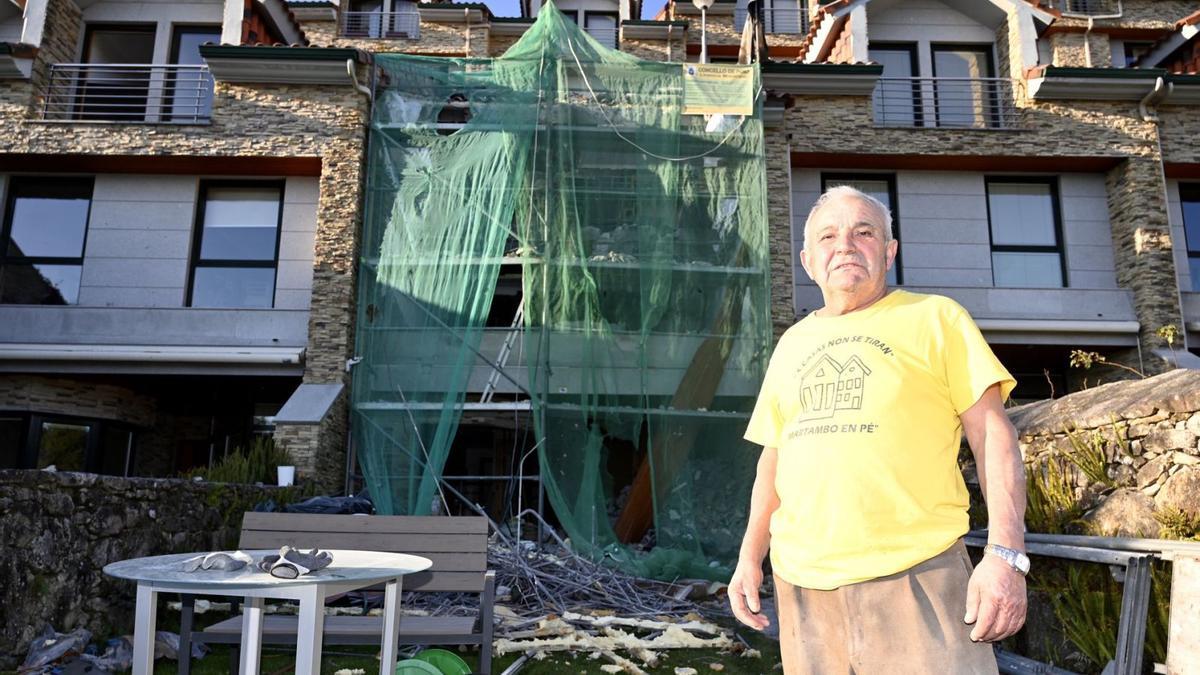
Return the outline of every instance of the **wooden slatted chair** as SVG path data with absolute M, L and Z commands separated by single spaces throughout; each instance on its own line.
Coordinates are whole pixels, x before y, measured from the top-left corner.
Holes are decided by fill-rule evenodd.
M 238 549 L 277 549 L 284 544 L 304 548 L 363 550 L 412 554 L 430 559 L 433 565 L 424 572 L 403 576 L 403 591 L 480 593 L 480 609 L 476 616 L 455 617 L 402 616 L 399 629 L 399 644 L 480 645 L 479 673 L 490 675 L 493 631 L 494 572 L 487 570 L 488 523 L 481 517 L 325 515 L 245 512 Z M 191 631 L 194 597 L 183 596 L 179 673 L 188 674 L 190 642 L 240 644 L 242 618 L 241 614 L 198 631 Z M 379 644 L 382 617 L 367 616 L 327 616 L 324 623 L 324 644 Z M 264 618 L 263 644 L 295 644 L 298 619 L 294 616 L 273 614 Z M 237 646 L 231 659 L 236 672 Z

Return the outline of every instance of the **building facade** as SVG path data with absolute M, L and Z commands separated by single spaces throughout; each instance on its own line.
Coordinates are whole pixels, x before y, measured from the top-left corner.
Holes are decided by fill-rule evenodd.
M 347 444 L 356 316 L 357 273 L 374 53 L 397 52 L 454 57 L 499 56 L 531 26 L 541 3 L 525 0 L 521 17 L 497 17 L 482 3 L 414 3 L 407 0 L 208 0 L 141 2 L 118 0 L 30 0 L 0 5 L 0 315 L 0 466 L 83 470 L 132 475 L 175 475 L 268 434 L 291 452 L 301 472 L 336 493 L 356 470 Z M 1200 80 L 1200 1 L 846 0 L 819 2 L 764 2 L 766 155 L 772 248 L 772 317 L 777 333 L 820 305 L 820 295 L 798 263 L 807 208 L 828 185 L 854 184 L 891 205 L 902 250 L 892 281 L 901 287 L 950 295 L 971 311 L 1000 356 L 1022 382 L 1021 398 L 1045 397 L 1079 385 L 1068 359 L 1072 349 L 1097 351 L 1149 374 L 1191 363 L 1200 344 Z M 746 3 L 718 1 L 703 18 L 690 2 L 671 1 L 651 20 L 634 0 L 563 0 L 556 5 L 601 43 L 655 61 L 696 61 L 704 40 L 710 62 L 737 61 L 748 12 Z M 504 416 L 491 409 L 465 431 L 484 455 L 516 444 Z M 468 397 L 514 393 L 482 363 Z M 520 281 L 502 276 L 496 302 L 509 302 Z M 503 351 L 506 332 L 485 336 L 484 350 Z M 490 461 L 461 470 L 491 472 L 504 462 Z

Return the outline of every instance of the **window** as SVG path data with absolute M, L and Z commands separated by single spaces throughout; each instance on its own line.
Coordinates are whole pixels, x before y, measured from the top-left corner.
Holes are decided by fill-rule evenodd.
M 916 45 L 911 43 L 897 44 L 872 43 L 869 48 L 869 59 L 883 66 L 881 80 L 875 91 L 873 102 L 876 122 L 883 125 L 922 126 L 921 84 L 915 79 L 919 70 Z
M 614 13 L 588 12 L 584 13 L 585 30 L 589 35 L 608 48 L 616 49 L 618 45 L 618 15 Z
M 202 183 L 193 250 L 193 261 L 188 303 L 191 307 L 268 308 L 273 306 L 284 186 L 282 182 L 213 182 Z
M 19 412 L 0 412 L 0 468 L 19 469 L 43 469 L 52 465 L 61 471 L 78 471 L 123 476 L 129 475 L 134 453 L 135 430 L 119 423 L 105 420 Z
M 1189 271 L 1192 291 L 1200 291 L 1200 183 L 1180 184 L 1180 195 L 1187 251 Z
M 154 61 L 155 25 L 88 25 L 83 52 L 85 64 L 112 64 L 110 68 L 97 65 L 83 70 L 78 87 L 76 116 L 80 119 L 92 119 L 141 121 L 146 118 L 153 69 L 146 67 L 130 67 L 142 64 L 150 64 Z
M 1133 67 L 1136 62 L 1151 51 L 1156 44 L 1152 41 L 1125 41 L 1122 43 L 1123 61 L 1123 66 L 1127 68 Z
M 0 252 L 0 303 L 66 305 L 77 304 L 93 183 L 92 178 L 61 178 L 15 177 L 11 180 L 5 211 L 3 230 L 3 248 Z
M 932 45 L 932 52 L 935 102 L 934 111 L 938 127 L 997 127 L 996 111 L 998 106 L 995 92 L 986 86 L 981 86 L 981 80 L 995 77 L 992 62 L 992 45 Z
M 163 117 L 170 121 L 197 121 L 206 119 L 210 116 L 213 91 L 212 80 L 206 69 L 199 67 L 207 65 L 199 53 L 199 46 L 207 42 L 220 43 L 221 26 L 176 26 L 172 41 L 171 62 L 184 67 L 166 75 L 166 105 Z
M 992 257 L 993 283 L 999 287 L 1017 287 L 1050 288 L 1066 286 L 1066 273 L 1062 245 L 1061 225 L 1056 184 L 1051 179 L 991 178 L 986 183 Z
M 893 222 L 893 238 L 900 241 L 900 228 L 896 205 L 897 205 L 895 179 L 894 175 L 886 174 L 822 174 L 822 192 L 836 186 L 847 185 L 855 188 L 879 200 L 892 212 Z M 903 283 L 901 260 L 901 253 L 898 252 L 892 268 L 888 271 L 887 282 L 889 286 L 895 286 Z

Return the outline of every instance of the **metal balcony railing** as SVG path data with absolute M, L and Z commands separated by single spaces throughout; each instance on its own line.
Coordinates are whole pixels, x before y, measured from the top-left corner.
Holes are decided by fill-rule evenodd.
M 804 6 L 789 6 L 787 7 L 768 7 L 764 9 L 763 20 L 765 32 L 769 34 L 787 34 L 802 35 L 808 32 L 808 12 Z M 743 7 L 737 7 L 734 14 L 734 26 L 736 31 L 740 33 L 743 29 L 747 16 L 747 9 Z
M 41 119 L 51 121 L 76 121 L 196 124 L 209 122 L 213 92 L 213 80 L 207 66 L 192 65 L 122 64 L 52 64 L 43 99 Z
M 1120 0 L 1049 0 L 1046 4 L 1048 8 L 1053 9 L 1068 15 L 1095 16 L 1118 16 L 1122 14 L 1122 8 Z
M 414 10 L 402 10 L 398 11 L 353 11 L 343 12 L 342 36 L 379 39 L 388 38 L 407 38 L 414 39 L 419 37 L 420 27 L 419 13 Z
M 873 98 L 875 122 L 882 126 L 951 128 L 1004 129 L 1016 128 L 1019 123 L 1019 115 L 1014 103 L 1012 81 L 1004 78 L 880 78 Z
M 615 27 L 587 27 L 585 30 L 589 35 L 603 45 L 611 49 L 616 49 L 618 46 L 618 29 Z

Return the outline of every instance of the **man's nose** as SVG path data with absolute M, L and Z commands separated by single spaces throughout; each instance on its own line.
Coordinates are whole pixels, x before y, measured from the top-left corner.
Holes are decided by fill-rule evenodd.
M 851 229 L 844 229 L 839 230 L 835 238 L 835 246 L 838 251 L 846 251 L 853 250 L 853 235 Z

